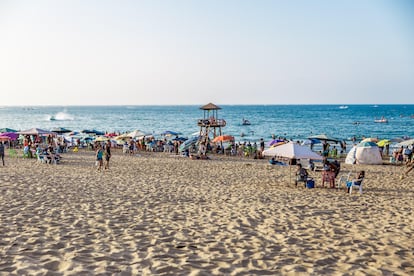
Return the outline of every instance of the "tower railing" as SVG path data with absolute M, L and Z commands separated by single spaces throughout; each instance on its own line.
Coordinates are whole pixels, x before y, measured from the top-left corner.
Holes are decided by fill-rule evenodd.
M 226 121 L 223 119 L 219 119 L 211 118 L 209 119 L 199 119 L 198 122 L 198 126 L 203 127 L 208 127 L 206 126 L 213 127 L 222 127 L 226 126 Z

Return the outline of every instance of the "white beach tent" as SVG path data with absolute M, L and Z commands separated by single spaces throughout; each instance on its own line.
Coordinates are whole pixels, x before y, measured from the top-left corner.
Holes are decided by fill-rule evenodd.
M 373 165 L 378 164 L 382 164 L 382 159 L 379 148 L 377 144 L 373 142 L 362 142 L 352 148 L 347 155 L 345 162 L 347 164 L 369 164 Z

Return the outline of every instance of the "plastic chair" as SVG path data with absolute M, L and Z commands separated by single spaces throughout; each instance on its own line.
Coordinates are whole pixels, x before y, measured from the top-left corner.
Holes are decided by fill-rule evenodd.
M 37 162 L 42 163 L 47 163 L 47 162 L 44 157 L 43 155 L 37 154 L 36 153 L 37 157 Z
M 349 180 L 351 176 L 352 172 L 351 170 L 349 173 L 342 175 L 341 176 L 338 181 L 336 185 L 338 190 L 341 188 L 341 185 L 343 182 L 344 186 L 345 188 L 347 184 L 347 183 Z
M 353 180 L 355 181 L 349 181 L 347 182 L 347 186 L 349 189 L 349 194 L 352 194 L 353 187 L 358 187 L 359 189 L 360 194 L 362 195 L 362 190 L 363 182 L 364 178 L 362 178 L 357 181 Z

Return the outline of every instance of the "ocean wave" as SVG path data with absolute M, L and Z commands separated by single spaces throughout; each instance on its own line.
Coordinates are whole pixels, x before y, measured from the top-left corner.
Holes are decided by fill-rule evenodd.
M 71 114 L 64 112 L 59 112 L 54 115 L 47 115 L 46 120 L 51 121 L 72 121 L 74 120 L 74 116 L 71 115 Z

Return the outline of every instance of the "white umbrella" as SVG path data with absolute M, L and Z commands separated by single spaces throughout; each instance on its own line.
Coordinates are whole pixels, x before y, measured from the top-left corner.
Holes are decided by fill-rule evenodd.
M 139 137 L 147 135 L 148 134 L 144 132 L 139 130 L 135 130 L 127 134 L 128 137 L 133 138 Z
M 318 154 L 314 152 L 309 148 L 305 146 L 301 146 L 300 144 L 292 142 L 288 143 L 284 144 L 264 150 L 263 153 L 264 156 L 276 156 L 283 157 L 291 159 L 306 159 L 321 160 L 324 158 Z
M 414 145 L 414 139 L 408 139 L 410 140 L 405 140 L 401 142 L 400 142 L 397 144 L 395 145 L 399 147 L 404 146 Z
M 300 144 L 292 142 L 288 142 L 290 143 L 283 144 L 263 151 L 263 155 L 266 156 L 274 156 L 283 157 L 291 159 L 304 159 L 323 160 L 323 157 L 314 152 L 309 148 L 305 146 L 301 146 Z M 290 176 L 291 174 L 291 165 L 290 167 Z

